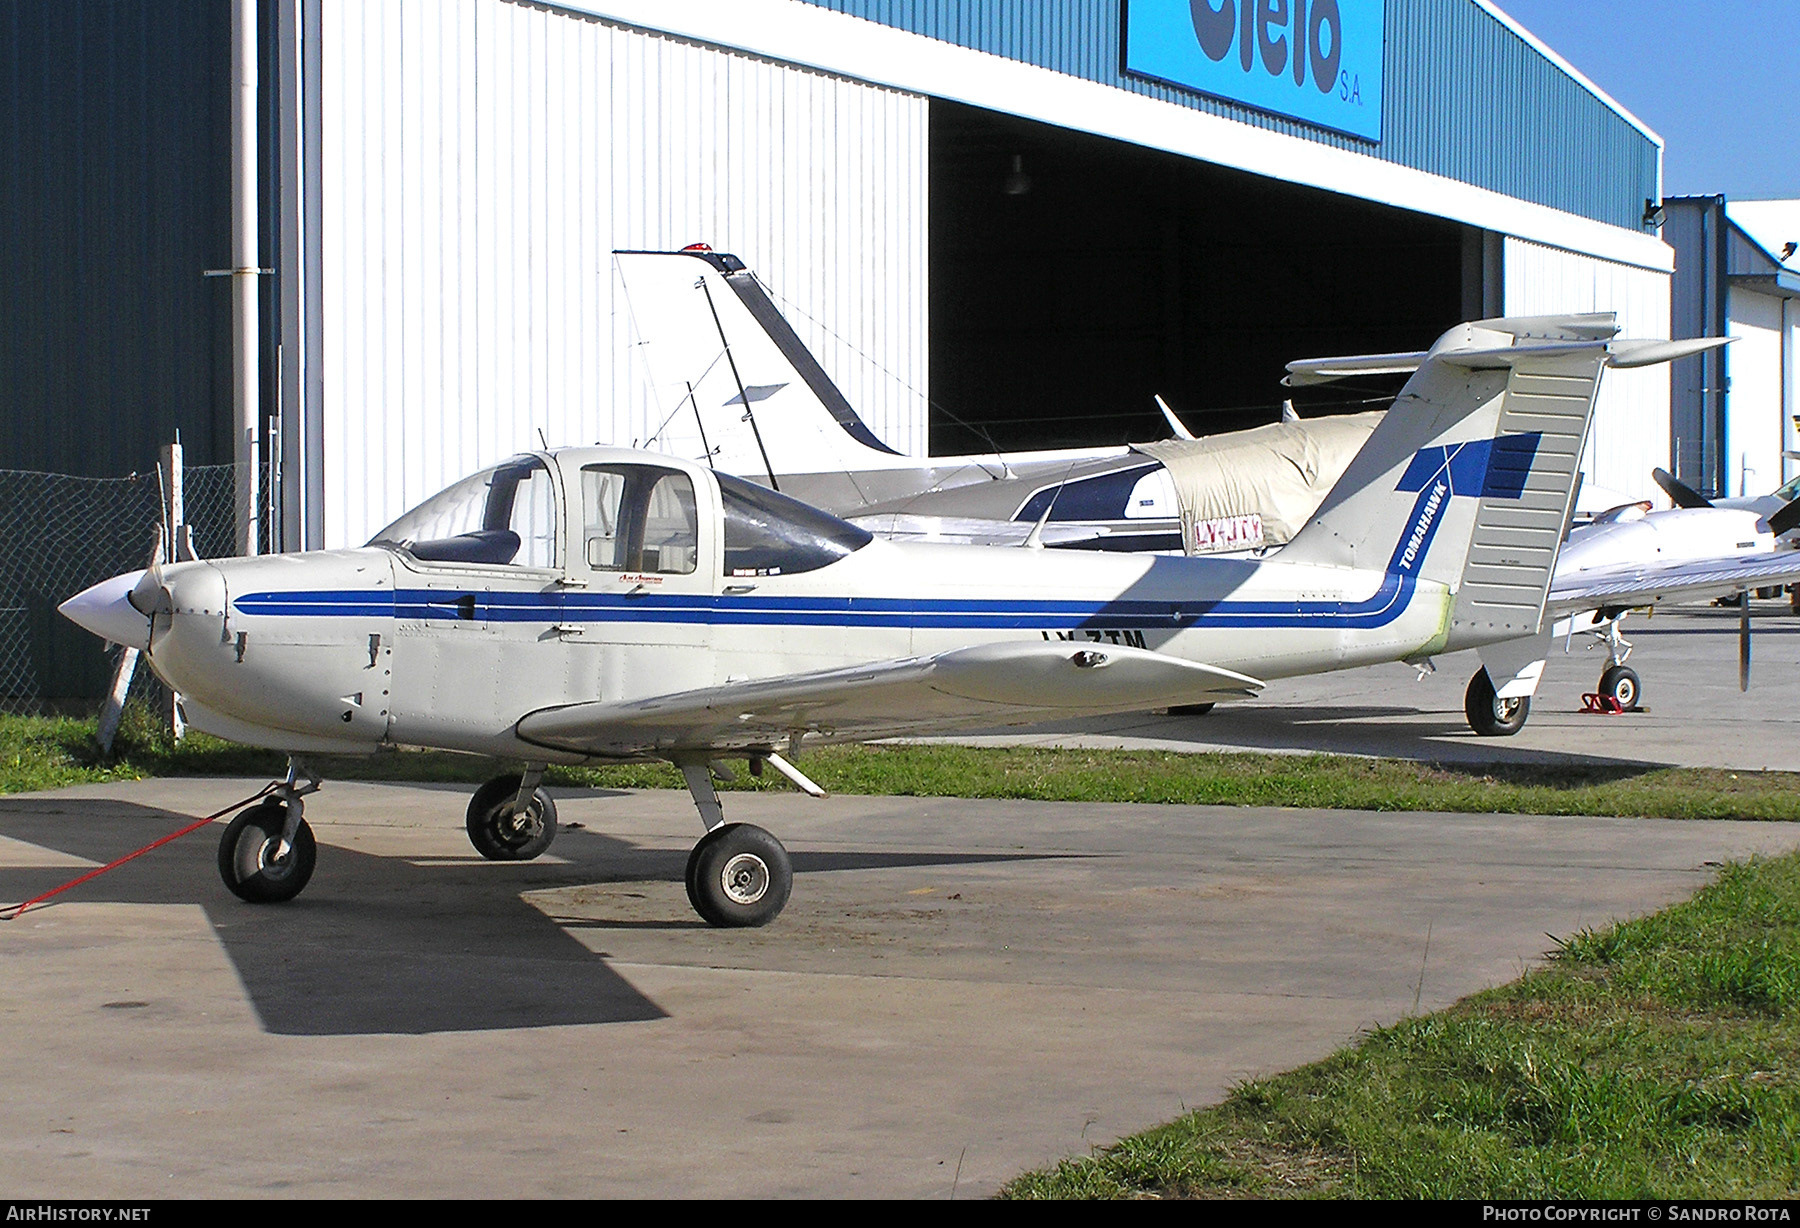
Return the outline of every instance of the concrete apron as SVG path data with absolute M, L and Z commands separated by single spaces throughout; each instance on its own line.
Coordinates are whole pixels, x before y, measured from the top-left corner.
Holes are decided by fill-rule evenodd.
M 798 878 L 788 911 L 765 931 L 710 931 L 692 915 L 680 880 L 698 822 L 684 793 L 558 792 L 564 829 L 550 855 L 529 864 L 481 862 L 462 835 L 463 788 L 334 783 L 308 804 L 321 849 L 313 885 L 289 906 L 241 905 L 217 882 L 213 828 L 189 836 L 0 929 L 0 1071 L 9 1107 L 0 1131 L 0 1183 L 11 1197 L 400 1196 L 977 1196 L 1018 1174 L 1216 1100 L 1237 1081 L 1319 1058 L 1368 1028 L 1514 978 L 1562 934 L 1658 908 L 1695 890 L 1718 860 L 1800 844 L 1800 828 L 1784 825 L 881 798 L 726 795 L 727 816 L 768 826 L 792 849 Z M 21 900 L 229 802 L 262 782 L 166 779 L 0 799 L 0 899 Z

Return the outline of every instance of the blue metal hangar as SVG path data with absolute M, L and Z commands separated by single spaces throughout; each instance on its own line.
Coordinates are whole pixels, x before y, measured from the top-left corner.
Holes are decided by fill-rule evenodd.
M 28 256 L 0 251 L 0 384 L 28 415 L 72 415 L 88 438 L 124 409 L 184 427 L 191 463 L 225 459 L 248 437 L 279 473 L 275 546 L 356 544 L 407 506 L 481 464 L 534 444 L 644 441 L 658 431 L 611 252 L 706 243 L 744 258 L 879 437 L 910 453 L 1121 442 L 1164 434 L 1151 394 L 1160 393 L 1202 431 L 1268 421 L 1287 359 L 1419 348 L 1454 321 L 1486 315 L 1613 310 L 1634 336 L 1668 336 L 1672 253 L 1659 234 L 1661 139 L 1488 0 L 265 0 L 255 6 L 258 226 L 257 407 L 247 430 L 234 429 L 224 279 L 202 286 L 203 268 L 231 267 L 220 194 L 231 190 L 225 98 L 245 82 L 229 69 L 227 0 L 170 9 L 126 0 L 111 6 L 14 6 L 14 43 L 47 64 L 0 58 L 0 87 L 17 100 L 126 72 L 134 84 L 81 101 L 97 133 L 113 107 L 160 150 L 153 166 L 125 147 L 111 171 L 83 150 L 82 191 L 62 200 L 56 173 L 0 187 L 8 233 L 38 244 Z M 1609 374 L 1587 464 L 1588 482 L 1636 495 L 1673 455 L 1666 370 Z M 19 210 L 89 211 L 77 229 L 141 256 L 110 271 L 55 247 L 58 223 L 14 229 Z M 86 329 L 20 349 L 20 277 Z M 104 380 L 32 373 L 94 341 Z M 58 468 L 13 437 L 0 466 Z M 1311 409 L 1356 408 L 1338 388 Z M 191 94 L 199 112 L 164 105 Z

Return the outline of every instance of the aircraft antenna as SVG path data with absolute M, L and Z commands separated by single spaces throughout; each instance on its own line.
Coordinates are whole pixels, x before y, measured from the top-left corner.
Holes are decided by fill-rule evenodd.
M 1072 461 L 1066 468 L 1041 516 L 1022 544 L 1024 548 L 1043 550 L 1042 533 L 1066 484 L 1074 466 Z
M 717 467 L 712 465 L 713 453 L 704 428 L 704 417 L 699 411 L 694 389 L 692 383 L 685 381 L 687 389 L 687 399 L 693 406 L 705 455 L 710 467 Z
M 779 485 L 754 416 L 752 407 L 721 322 L 706 280 L 702 278 L 698 283 L 706 298 L 741 400 L 745 411 L 744 418 L 750 425 L 773 490 L 779 493 Z
M 1181 422 L 1172 409 L 1160 394 L 1153 394 L 1154 399 L 1177 440 L 1193 440 L 1196 436 Z

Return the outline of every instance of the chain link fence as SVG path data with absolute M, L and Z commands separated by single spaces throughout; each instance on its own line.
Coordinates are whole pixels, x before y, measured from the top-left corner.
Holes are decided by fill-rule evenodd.
M 163 494 L 157 471 L 118 478 L 97 478 L 0 469 L 0 711 L 36 713 L 92 706 L 107 691 L 116 650 L 62 618 L 55 608 L 63 601 L 102 579 L 146 566 L 160 530 Z M 234 554 L 235 466 L 227 464 L 185 467 L 183 489 L 185 518 L 201 558 Z M 156 685 L 147 668 L 137 673 L 132 690 Z

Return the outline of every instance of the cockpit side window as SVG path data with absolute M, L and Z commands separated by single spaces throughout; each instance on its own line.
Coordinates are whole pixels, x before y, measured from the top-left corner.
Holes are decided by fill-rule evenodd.
M 698 564 L 698 531 L 695 495 L 691 479 L 683 472 L 643 464 L 598 464 L 582 468 L 581 503 L 587 565 L 593 569 L 662 574 L 693 574 Z
M 732 476 L 718 474 L 724 513 L 725 573 L 726 577 L 761 576 L 809 572 L 833 563 L 868 544 L 873 537 L 864 530 L 792 498 Z
M 412 510 L 376 535 L 370 543 L 399 546 L 421 561 L 507 565 L 549 569 L 555 566 L 557 546 L 557 502 L 551 475 L 539 457 L 518 457 L 461 480 Z

